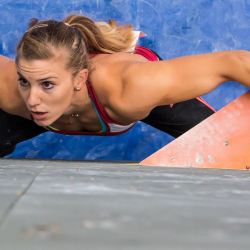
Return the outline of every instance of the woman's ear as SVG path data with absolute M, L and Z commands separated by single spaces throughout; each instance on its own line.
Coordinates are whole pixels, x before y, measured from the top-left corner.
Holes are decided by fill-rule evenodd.
M 83 69 L 77 73 L 74 80 L 74 89 L 78 91 L 81 90 L 86 83 L 88 78 L 88 69 Z

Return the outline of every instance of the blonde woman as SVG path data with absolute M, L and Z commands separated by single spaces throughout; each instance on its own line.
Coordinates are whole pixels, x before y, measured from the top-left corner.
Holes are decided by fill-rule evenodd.
M 240 82 L 245 85 L 249 86 L 250 72 L 250 54 L 246 51 L 228 51 L 199 55 L 181 57 L 169 60 L 161 60 L 157 54 L 149 49 L 139 46 L 134 46 L 135 37 L 131 26 L 118 26 L 114 23 L 95 22 L 85 16 L 71 15 L 61 21 L 50 20 L 44 21 L 32 20 L 29 27 L 18 44 L 15 62 L 6 58 L 2 58 L 1 69 L 0 102 L 0 127 L 1 131 L 0 142 L 0 151 L 2 156 L 12 151 L 16 143 L 48 130 L 63 134 L 94 135 L 110 136 L 126 132 L 139 120 L 177 137 L 210 115 L 214 113 L 213 109 L 205 102 L 199 96 L 209 92 L 225 81 L 231 80 Z

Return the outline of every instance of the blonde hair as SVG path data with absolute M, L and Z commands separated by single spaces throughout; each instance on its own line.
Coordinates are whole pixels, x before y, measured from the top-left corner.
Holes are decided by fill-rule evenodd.
M 42 59 L 48 59 L 55 56 L 55 50 L 65 48 L 69 51 L 69 55 L 67 67 L 72 69 L 74 73 L 75 73 L 84 68 L 88 68 L 88 55 L 95 53 L 110 53 L 110 54 L 118 52 L 133 52 L 134 48 L 133 44 L 134 40 L 133 29 L 131 25 L 118 26 L 115 21 L 111 20 L 108 23 L 104 22 L 95 22 L 86 16 L 78 15 L 70 15 L 62 21 L 49 20 L 45 21 L 39 21 L 36 19 L 32 19 L 29 25 L 29 29 L 25 33 L 17 46 L 16 61 L 17 65 L 20 58 L 23 58 L 27 60 Z

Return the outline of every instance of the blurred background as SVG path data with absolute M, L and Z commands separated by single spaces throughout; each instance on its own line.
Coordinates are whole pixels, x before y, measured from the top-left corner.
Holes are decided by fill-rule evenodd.
M 144 38 L 140 39 L 139 43 L 154 50 L 165 59 L 186 55 L 237 49 L 249 49 L 250 29 L 250 0 L 197 0 L 193 1 L 183 0 L 34 0 L 18 0 L 14 1 L 0 0 L 0 53 L 11 58 L 15 58 L 15 46 L 25 30 L 30 19 L 34 17 L 41 19 L 53 18 L 59 20 L 71 13 L 84 14 L 97 21 L 102 20 L 116 19 L 120 24 L 129 23 L 133 25 L 136 30 L 140 30 L 148 35 Z M 126 134 L 112 137 L 80 136 L 70 136 L 60 135 L 49 132 L 17 145 L 16 150 L 5 158 L 42 158 L 72 160 L 103 160 L 140 161 L 172 140 L 174 138 L 138 121 L 136 126 Z M 231 101 L 246 92 L 246 88 L 235 82 L 229 82 L 203 97 L 218 110 Z

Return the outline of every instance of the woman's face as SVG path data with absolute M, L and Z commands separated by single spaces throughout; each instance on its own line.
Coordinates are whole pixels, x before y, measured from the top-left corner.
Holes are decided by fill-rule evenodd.
M 34 60 L 28 61 L 24 59 L 20 59 L 17 66 L 17 71 L 19 78 L 19 82 L 18 89 L 27 107 L 36 123 L 41 126 L 47 126 L 51 124 L 64 114 L 70 113 L 72 108 L 72 100 L 74 96 L 74 88 L 79 85 L 78 78 L 72 76 L 71 70 L 65 69 L 66 61 L 65 56 L 61 55 L 47 60 Z

